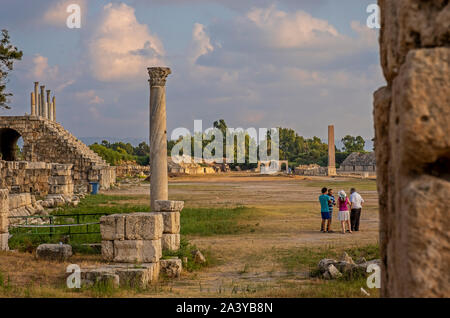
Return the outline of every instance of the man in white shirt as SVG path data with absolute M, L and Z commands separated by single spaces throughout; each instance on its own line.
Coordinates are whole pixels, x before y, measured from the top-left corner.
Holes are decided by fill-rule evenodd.
M 354 231 L 359 231 L 359 225 L 362 206 L 364 202 L 364 201 L 360 194 L 356 192 L 355 188 L 350 189 L 351 196 L 350 194 L 351 212 L 350 216 L 351 226 L 351 230 Z

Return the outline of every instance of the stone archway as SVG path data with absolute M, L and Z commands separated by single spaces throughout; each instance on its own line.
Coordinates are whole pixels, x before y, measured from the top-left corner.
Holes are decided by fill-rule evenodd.
M 10 128 L 0 128 L 0 155 L 2 160 L 9 161 L 13 161 L 17 160 L 16 155 L 16 150 L 17 142 L 21 136 L 21 134 L 15 130 Z

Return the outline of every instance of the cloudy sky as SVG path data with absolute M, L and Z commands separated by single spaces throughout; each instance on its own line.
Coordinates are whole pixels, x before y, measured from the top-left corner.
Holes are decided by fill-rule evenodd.
M 205 130 L 215 120 L 222 118 L 232 127 L 286 127 L 295 129 L 300 135 L 326 137 L 328 124 L 335 124 L 337 139 L 347 134 L 360 135 L 367 139 L 373 138 L 372 109 L 372 92 L 384 84 L 379 63 L 377 31 L 368 29 L 366 7 L 376 0 L 140 0 L 118 1 L 96 0 L 1 0 L 0 27 L 9 30 L 13 43 L 23 50 L 24 57 L 11 74 L 9 89 L 14 95 L 10 111 L 0 110 L 0 115 L 21 115 L 29 111 L 29 93 L 33 90 L 33 81 L 39 81 L 56 94 L 58 121 L 78 137 L 99 136 L 148 138 L 149 95 L 147 66 L 170 66 L 173 72 L 167 83 L 168 132 L 177 127 L 185 127 L 192 131 L 195 118 L 203 120 Z M 81 6 L 82 24 L 80 29 L 70 29 L 66 26 L 67 6 L 75 2 Z

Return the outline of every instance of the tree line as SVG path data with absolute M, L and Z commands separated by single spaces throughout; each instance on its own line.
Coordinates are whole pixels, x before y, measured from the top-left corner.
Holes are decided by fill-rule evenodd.
M 323 142 L 319 137 L 306 138 L 297 134 L 294 129 L 284 128 L 279 128 L 279 154 L 280 160 L 288 160 L 291 168 L 301 165 L 317 164 L 321 166 L 328 166 L 328 144 Z M 141 165 L 148 165 L 150 149 L 146 142 L 141 142 L 136 148 L 129 143 L 117 142 L 113 143 L 103 140 L 101 144 L 95 143 L 89 147 L 98 154 L 106 161 L 112 165 L 116 165 L 126 162 L 133 161 Z M 335 148 L 336 152 L 336 163 L 338 167 L 346 158 L 351 152 L 364 152 L 365 142 L 361 136 L 352 136 L 348 135 L 341 139 L 343 145 L 342 149 Z M 245 135 L 245 145 L 244 149 L 237 148 L 243 146 L 236 143 L 233 150 L 236 163 L 239 150 L 245 153 L 245 162 L 231 164 L 231 168 L 239 167 L 244 170 L 256 167 L 256 163 L 251 163 L 249 159 L 249 145 L 259 148 L 255 140 L 247 135 Z M 197 146 L 204 150 L 207 145 L 211 143 L 212 139 L 207 138 L 203 135 L 198 138 L 190 137 L 190 151 L 187 155 L 193 156 L 195 144 L 201 142 Z M 227 127 L 226 122 L 222 119 L 214 122 L 213 127 L 221 130 L 224 138 L 223 145 L 223 154 L 226 155 L 226 143 L 225 139 Z M 182 141 L 183 137 L 181 135 L 178 140 L 168 140 L 167 147 L 169 157 L 176 144 Z M 238 134 L 245 134 L 244 132 L 239 132 Z M 180 151 L 178 155 L 184 155 Z

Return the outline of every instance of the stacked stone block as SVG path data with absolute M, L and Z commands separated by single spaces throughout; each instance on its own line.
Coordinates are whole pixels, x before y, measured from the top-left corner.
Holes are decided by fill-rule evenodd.
M 74 191 L 74 187 L 72 175 L 72 165 L 68 164 L 52 164 L 52 173 L 48 181 L 50 186 L 49 193 L 52 194 L 56 194 L 71 195 Z
M 9 210 L 9 191 L 6 189 L 1 189 L 0 192 L 0 251 L 5 251 L 9 250 L 8 242 L 9 236 L 8 228 L 9 224 L 8 220 Z
M 155 213 L 133 213 L 129 214 L 119 214 L 104 216 L 100 219 L 100 226 L 102 238 L 102 255 L 105 260 L 123 263 L 158 263 L 162 255 L 161 238 L 163 231 L 163 218 L 161 214 Z
M 380 52 L 383 71 L 388 85 L 379 89 L 374 96 L 375 143 L 380 217 L 380 240 L 382 263 L 381 297 L 450 297 L 450 291 L 450 251 L 450 241 L 448 212 L 450 187 L 449 169 L 450 165 L 450 85 L 450 3 L 446 1 L 396 0 L 379 0 L 381 11 Z
M 87 191 L 90 180 L 99 182 L 101 188 L 109 188 L 111 184 L 115 184 L 115 168 L 110 166 L 99 156 L 86 145 L 79 140 L 68 131 L 60 124 L 41 117 L 25 116 L 4 116 L 0 118 L 0 129 L 11 129 L 16 131 L 23 139 L 24 143 L 23 150 L 23 154 L 26 161 L 35 162 L 40 161 L 50 163 L 72 164 L 72 177 L 77 188 Z
M 163 250 L 170 250 L 175 251 L 180 248 L 180 213 L 184 206 L 184 201 L 155 200 L 155 213 L 159 213 L 162 215 L 164 227 L 161 242 Z

